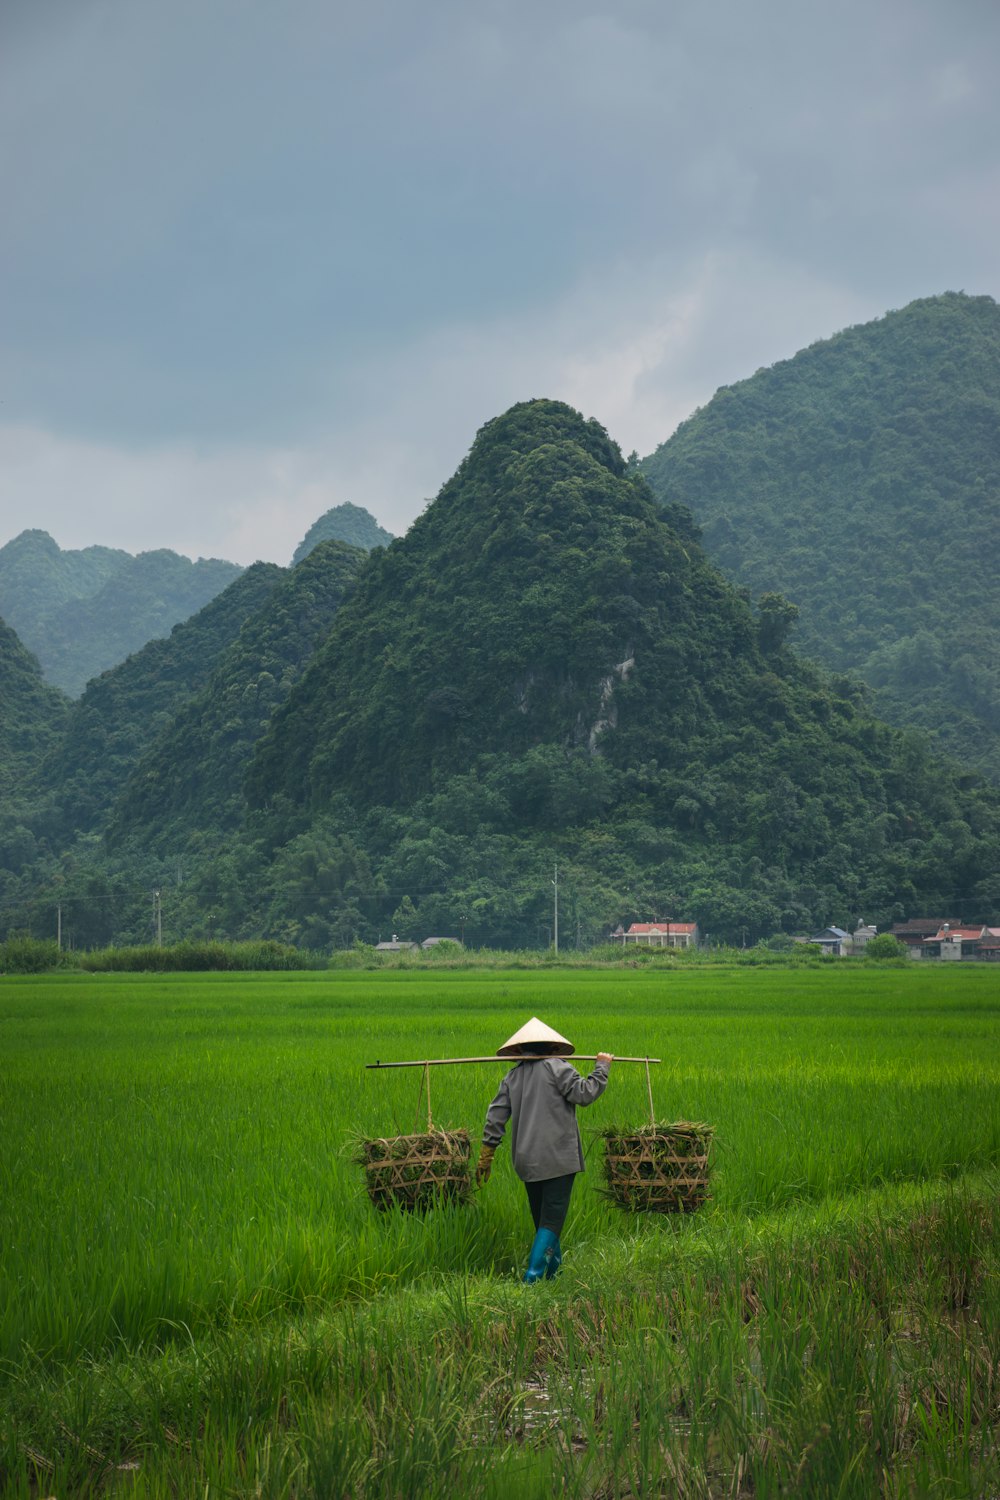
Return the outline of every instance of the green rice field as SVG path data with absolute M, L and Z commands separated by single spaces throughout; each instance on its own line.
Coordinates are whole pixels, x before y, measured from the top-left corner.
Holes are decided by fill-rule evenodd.
M 987 967 L 843 965 L 813 970 L 591 970 L 59 976 L 0 981 L 0 1495 L 260 1496 L 265 1497 L 919 1495 L 1000 1497 L 1000 972 Z M 716 1131 L 711 1202 L 693 1216 L 626 1215 L 602 1194 L 600 1129 L 648 1121 L 645 1070 L 617 1064 L 604 1097 L 580 1116 L 589 1167 L 574 1191 L 559 1280 L 528 1289 L 519 1282 L 532 1232 L 523 1191 L 501 1146 L 490 1183 L 468 1204 L 415 1215 L 371 1208 L 355 1158 L 360 1139 L 425 1129 L 428 1112 L 421 1070 L 365 1071 L 365 1062 L 489 1053 L 535 1013 L 570 1037 L 579 1051 L 660 1056 L 652 1081 L 658 1119 L 708 1121 Z M 503 1063 L 431 1071 L 433 1123 L 479 1133 Z

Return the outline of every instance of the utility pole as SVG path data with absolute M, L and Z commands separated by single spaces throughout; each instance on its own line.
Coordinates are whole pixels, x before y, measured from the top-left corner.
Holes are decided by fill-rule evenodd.
M 61 903 L 57 903 L 57 950 L 61 952 Z
M 558 864 L 556 861 L 554 869 L 554 915 L 553 938 L 554 951 L 558 955 L 559 947 L 559 935 L 558 918 L 559 914 L 558 899 Z
M 154 899 L 154 912 L 156 931 L 156 945 L 162 948 L 162 917 L 161 894 L 160 890 L 156 889 L 153 893 Z

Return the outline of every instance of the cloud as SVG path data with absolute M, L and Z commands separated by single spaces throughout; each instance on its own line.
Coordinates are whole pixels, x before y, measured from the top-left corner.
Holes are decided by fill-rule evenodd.
M 136 552 L 167 546 L 192 557 L 207 555 L 248 563 L 262 557 L 286 562 L 305 529 L 298 520 L 294 456 L 251 448 L 208 451 L 175 444 L 136 449 L 75 439 L 34 427 L 0 426 L 0 469 L 5 475 L 4 499 L 0 511 L 2 540 L 29 526 L 47 530 L 66 549 L 98 543 Z
M 246 564 L 260 557 L 285 563 L 316 516 L 344 499 L 366 507 L 390 530 L 399 535 L 456 468 L 481 425 L 517 401 L 545 395 L 566 401 L 602 422 L 624 449 L 648 453 L 721 384 L 748 377 L 757 365 L 790 356 L 806 344 L 884 310 L 845 287 L 746 250 L 703 255 L 680 267 L 670 259 L 622 260 L 603 277 L 583 276 L 542 315 L 488 318 L 444 327 L 352 365 L 348 380 L 334 361 L 327 372 L 330 421 L 321 437 L 297 444 L 155 445 L 126 447 L 69 438 L 35 427 L 0 427 L 0 464 L 11 500 L 0 512 L 0 541 L 31 524 L 50 531 L 63 547 L 100 542 L 134 551 L 166 545 L 184 553 L 218 555 Z
M 9 0 L 0 57 L 0 274 L 6 297 L 0 353 L 0 533 L 42 524 L 65 546 L 95 541 L 284 562 L 318 513 L 345 499 L 365 506 L 398 534 L 455 468 L 481 424 L 518 399 L 556 395 L 602 420 L 624 448 L 648 452 L 715 390 L 844 326 L 944 289 L 997 292 L 999 98 L 989 69 L 1000 40 L 1000 9 L 981 0 L 949 9 L 932 0 L 847 0 L 835 7 L 784 0 L 676 6 L 641 0 L 509 0 L 352 3 L 172 0 Z

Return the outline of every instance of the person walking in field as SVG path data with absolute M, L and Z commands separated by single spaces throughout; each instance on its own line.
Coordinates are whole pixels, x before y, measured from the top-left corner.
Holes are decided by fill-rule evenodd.
M 489 1179 L 494 1154 L 510 1119 L 512 1160 L 516 1174 L 523 1179 L 536 1232 L 523 1281 L 530 1283 L 556 1276 L 562 1261 L 560 1239 L 576 1174 L 585 1170 L 576 1107 L 591 1105 L 605 1090 L 613 1055 L 600 1052 L 590 1076 L 584 1079 L 566 1059 L 574 1051 L 572 1043 L 534 1017 L 498 1049 L 497 1056 L 519 1060 L 505 1076 L 487 1112 L 475 1181 L 481 1186 Z

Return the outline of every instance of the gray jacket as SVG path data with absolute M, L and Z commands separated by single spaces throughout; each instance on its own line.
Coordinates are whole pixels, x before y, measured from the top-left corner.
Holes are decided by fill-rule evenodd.
M 608 1063 L 598 1062 L 585 1080 L 566 1059 L 557 1057 L 522 1060 L 506 1074 L 487 1113 L 483 1134 L 483 1143 L 496 1148 L 503 1136 L 507 1120 L 511 1120 L 512 1161 L 517 1174 L 523 1181 L 537 1181 L 582 1171 L 584 1166 L 580 1135 L 575 1113 L 576 1106 L 589 1106 L 604 1092 L 608 1079 Z

